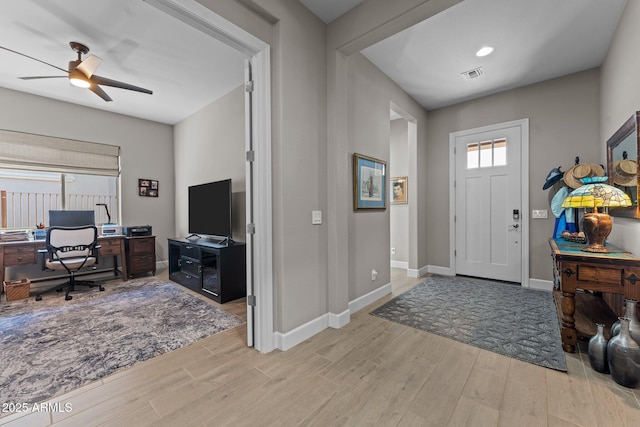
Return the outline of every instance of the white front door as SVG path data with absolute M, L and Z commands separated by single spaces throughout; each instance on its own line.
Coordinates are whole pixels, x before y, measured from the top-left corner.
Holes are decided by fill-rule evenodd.
M 521 194 L 521 157 L 522 129 L 519 125 L 505 124 L 505 127 L 493 126 L 489 129 L 480 129 L 455 133 L 455 273 L 459 274 L 521 283 L 522 279 L 522 230 L 523 218 Z

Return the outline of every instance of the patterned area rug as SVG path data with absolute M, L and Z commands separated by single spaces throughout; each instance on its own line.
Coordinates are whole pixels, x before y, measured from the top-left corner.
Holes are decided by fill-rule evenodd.
M 200 339 L 244 323 L 240 318 L 225 312 L 183 290 L 178 286 L 153 277 L 105 285 L 106 290 L 100 293 L 96 288 L 74 293 L 72 301 L 64 301 L 64 293 L 45 294 L 42 301 L 36 302 L 34 298 L 2 303 L 0 309 L 0 402 L 29 404 L 41 402 L 140 362 L 182 347 Z
M 522 288 L 518 285 L 471 278 L 441 276 L 435 275 L 375 310 L 370 314 L 398 323 L 436 334 L 527 362 L 562 371 L 567 371 L 565 357 L 562 347 L 557 313 L 552 293 Z

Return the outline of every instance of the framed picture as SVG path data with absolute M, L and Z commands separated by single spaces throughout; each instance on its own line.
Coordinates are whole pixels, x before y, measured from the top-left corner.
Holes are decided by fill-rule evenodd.
M 158 197 L 158 180 L 143 179 L 139 179 L 139 196 L 152 197 Z
M 407 199 L 408 189 L 407 185 L 408 177 L 396 177 L 391 179 L 391 183 L 392 191 L 390 192 L 391 196 L 391 204 L 406 204 L 408 203 Z
M 353 153 L 353 196 L 354 210 L 371 209 L 386 209 L 386 162 L 381 160 L 355 153 Z

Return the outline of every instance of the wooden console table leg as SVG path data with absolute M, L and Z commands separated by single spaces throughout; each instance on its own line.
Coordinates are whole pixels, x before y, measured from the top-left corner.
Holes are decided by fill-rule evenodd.
M 561 330 L 562 346 L 565 352 L 575 353 L 575 347 L 577 343 L 577 332 L 575 326 L 575 321 L 574 317 L 575 311 L 575 292 L 567 292 L 563 291 L 562 294 L 562 331 Z

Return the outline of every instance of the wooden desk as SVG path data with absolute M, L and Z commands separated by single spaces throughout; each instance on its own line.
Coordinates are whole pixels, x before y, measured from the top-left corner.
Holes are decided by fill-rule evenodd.
M 37 264 L 41 262 L 38 256 L 37 250 L 45 248 L 45 240 L 30 240 L 28 241 L 6 242 L 0 242 L 0 283 L 4 282 L 5 274 L 5 267 L 20 265 Z M 117 262 L 117 256 L 120 255 L 122 267 L 122 279 L 127 281 L 127 264 L 125 252 L 125 237 L 120 235 L 118 236 L 102 236 L 98 238 L 98 242 L 101 246 L 99 252 L 101 256 L 114 256 L 114 276 L 119 274 Z
M 611 252 L 607 254 L 584 252 L 579 249 L 585 245 L 565 241 L 561 239 L 549 239 L 554 263 L 554 280 L 557 287 L 562 293 L 562 346 L 565 351 L 573 353 L 577 342 L 577 332 L 575 326 L 575 293 L 576 289 L 597 291 L 623 295 L 627 298 L 638 300 L 640 296 L 640 258 L 624 250 L 609 244 L 605 245 Z

